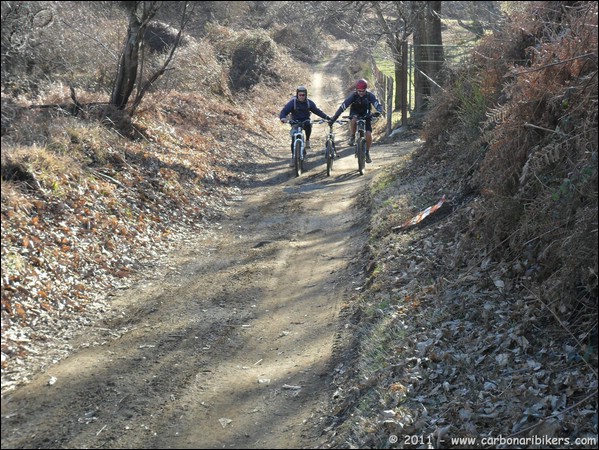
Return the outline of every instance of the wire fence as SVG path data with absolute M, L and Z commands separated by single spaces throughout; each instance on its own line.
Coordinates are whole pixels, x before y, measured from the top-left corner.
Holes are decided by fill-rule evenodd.
M 392 127 L 392 116 L 394 92 L 394 78 L 386 75 L 375 66 L 373 70 L 375 81 L 375 91 L 378 99 L 384 106 L 386 113 L 386 134 L 390 134 Z
M 417 98 L 430 95 L 430 92 L 417 92 L 416 76 L 424 76 L 428 81 L 428 85 L 435 89 L 442 88 L 442 81 L 439 76 L 430 72 L 425 68 L 442 66 L 446 68 L 456 67 L 463 64 L 469 60 L 472 53 L 473 45 L 418 45 L 408 44 L 407 49 L 407 60 L 404 72 L 407 85 L 406 90 L 407 95 L 405 112 L 411 117 L 419 112 Z M 395 103 L 396 90 L 398 87 L 395 78 L 395 61 L 388 60 L 387 68 L 393 67 L 391 75 L 388 68 L 386 74 L 373 63 L 373 70 L 376 83 L 376 93 L 388 112 L 401 110 Z M 392 114 L 387 114 L 388 132 L 392 129 Z

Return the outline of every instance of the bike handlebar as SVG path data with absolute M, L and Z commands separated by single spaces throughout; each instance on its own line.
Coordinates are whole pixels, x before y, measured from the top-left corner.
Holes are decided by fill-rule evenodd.
M 384 114 L 385 113 L 378 112 L 378 111 L 374 113 L 369 112 L 364 115 L 351 115 L 343 116 L 344 118 L 351 119 L 355 116 L 358 120 L 363 119 L 373 118 L 377 118 Z
M 287 120 L 287 122 L 286 123 L 292 126 L 302 124 L 309 122 L 309 123 L 313 123 L 312 119 L 307 119 L 303 120 Z
M 335 123 L 342 125 L 343 124 L 347 123 L 347 121 L 339 120 L 337 120 L 334 122 L 324 119 L 321 119 L 316 123 L 321 124 L 325 123 L 327 124 L 330 126 L 331 126 Z

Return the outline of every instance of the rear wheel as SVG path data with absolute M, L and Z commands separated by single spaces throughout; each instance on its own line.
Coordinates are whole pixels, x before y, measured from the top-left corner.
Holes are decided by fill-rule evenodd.
M 329 140 L 330 141 L 327 141 L 326 153 L 327 171 L 327 176 L 330 176 L 333 169 L 334 156 L 335 156 L 334 146 L 333 142 Z
M 303 168 L 303 162 L 301 158 L 301 147 L 302 143 L 299 139 L 295 141 L 294 154 L 294 165 L 295 173 L 296 177 L 298 177 L 302 174 Z

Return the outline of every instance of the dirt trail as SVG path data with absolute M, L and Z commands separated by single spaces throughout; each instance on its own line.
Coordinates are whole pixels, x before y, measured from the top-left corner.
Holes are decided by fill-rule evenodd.
M 305 173 L 297 179 L 290 173 L 288 148 L 272 150 L 259 180 L 242 192 L 228 219 L 204 232 L 167 263 L 177 269 L 166 274 L 157 273 L 112 301 L 118 317 L 95 327 L 72 344 L 76 352 L 2 399 L 2 448 L 315 448 L 322 444 L 333 387 L 331 381 L 336 362 L 338 330 L 343 328 L 339 315 L 341 305 L 362 282 L 362 274 L 350 264 L 365 243 L 364 210 L 356 206 L 361 192 L 375 173 L 407 149 L 394 146 L 377 146 L 365 176 L 359 176 L 351 148 L 341 145 L 333 176 L 328 178 L 318 149 L 323 143 L 326 126 L 314 126 L 312 153 Z M 341 57 L 315 72 L 309 94 L 325 112 L 332 114 L 344 95 L 334 74 Z M 338 143 L 346 142 L 340 129 Z

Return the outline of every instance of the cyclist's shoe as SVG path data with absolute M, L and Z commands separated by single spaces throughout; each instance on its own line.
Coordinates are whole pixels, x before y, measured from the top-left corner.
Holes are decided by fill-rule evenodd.
M 295 159 L 292 157 L 291 161 L 290 159 L 289 167 L 294 167 L 295 165 Z
M 311 148 L 310 142 L 308 139 L 305 144 L 305 148 L 306 150 Z
M 355 136 L 351 136 L 349 140 L 349 144 L 347 145 L 351 146 L 355 145 Z
M 366 155 L 366 163 L 372 163 L 372 162 L 369 152 Z

